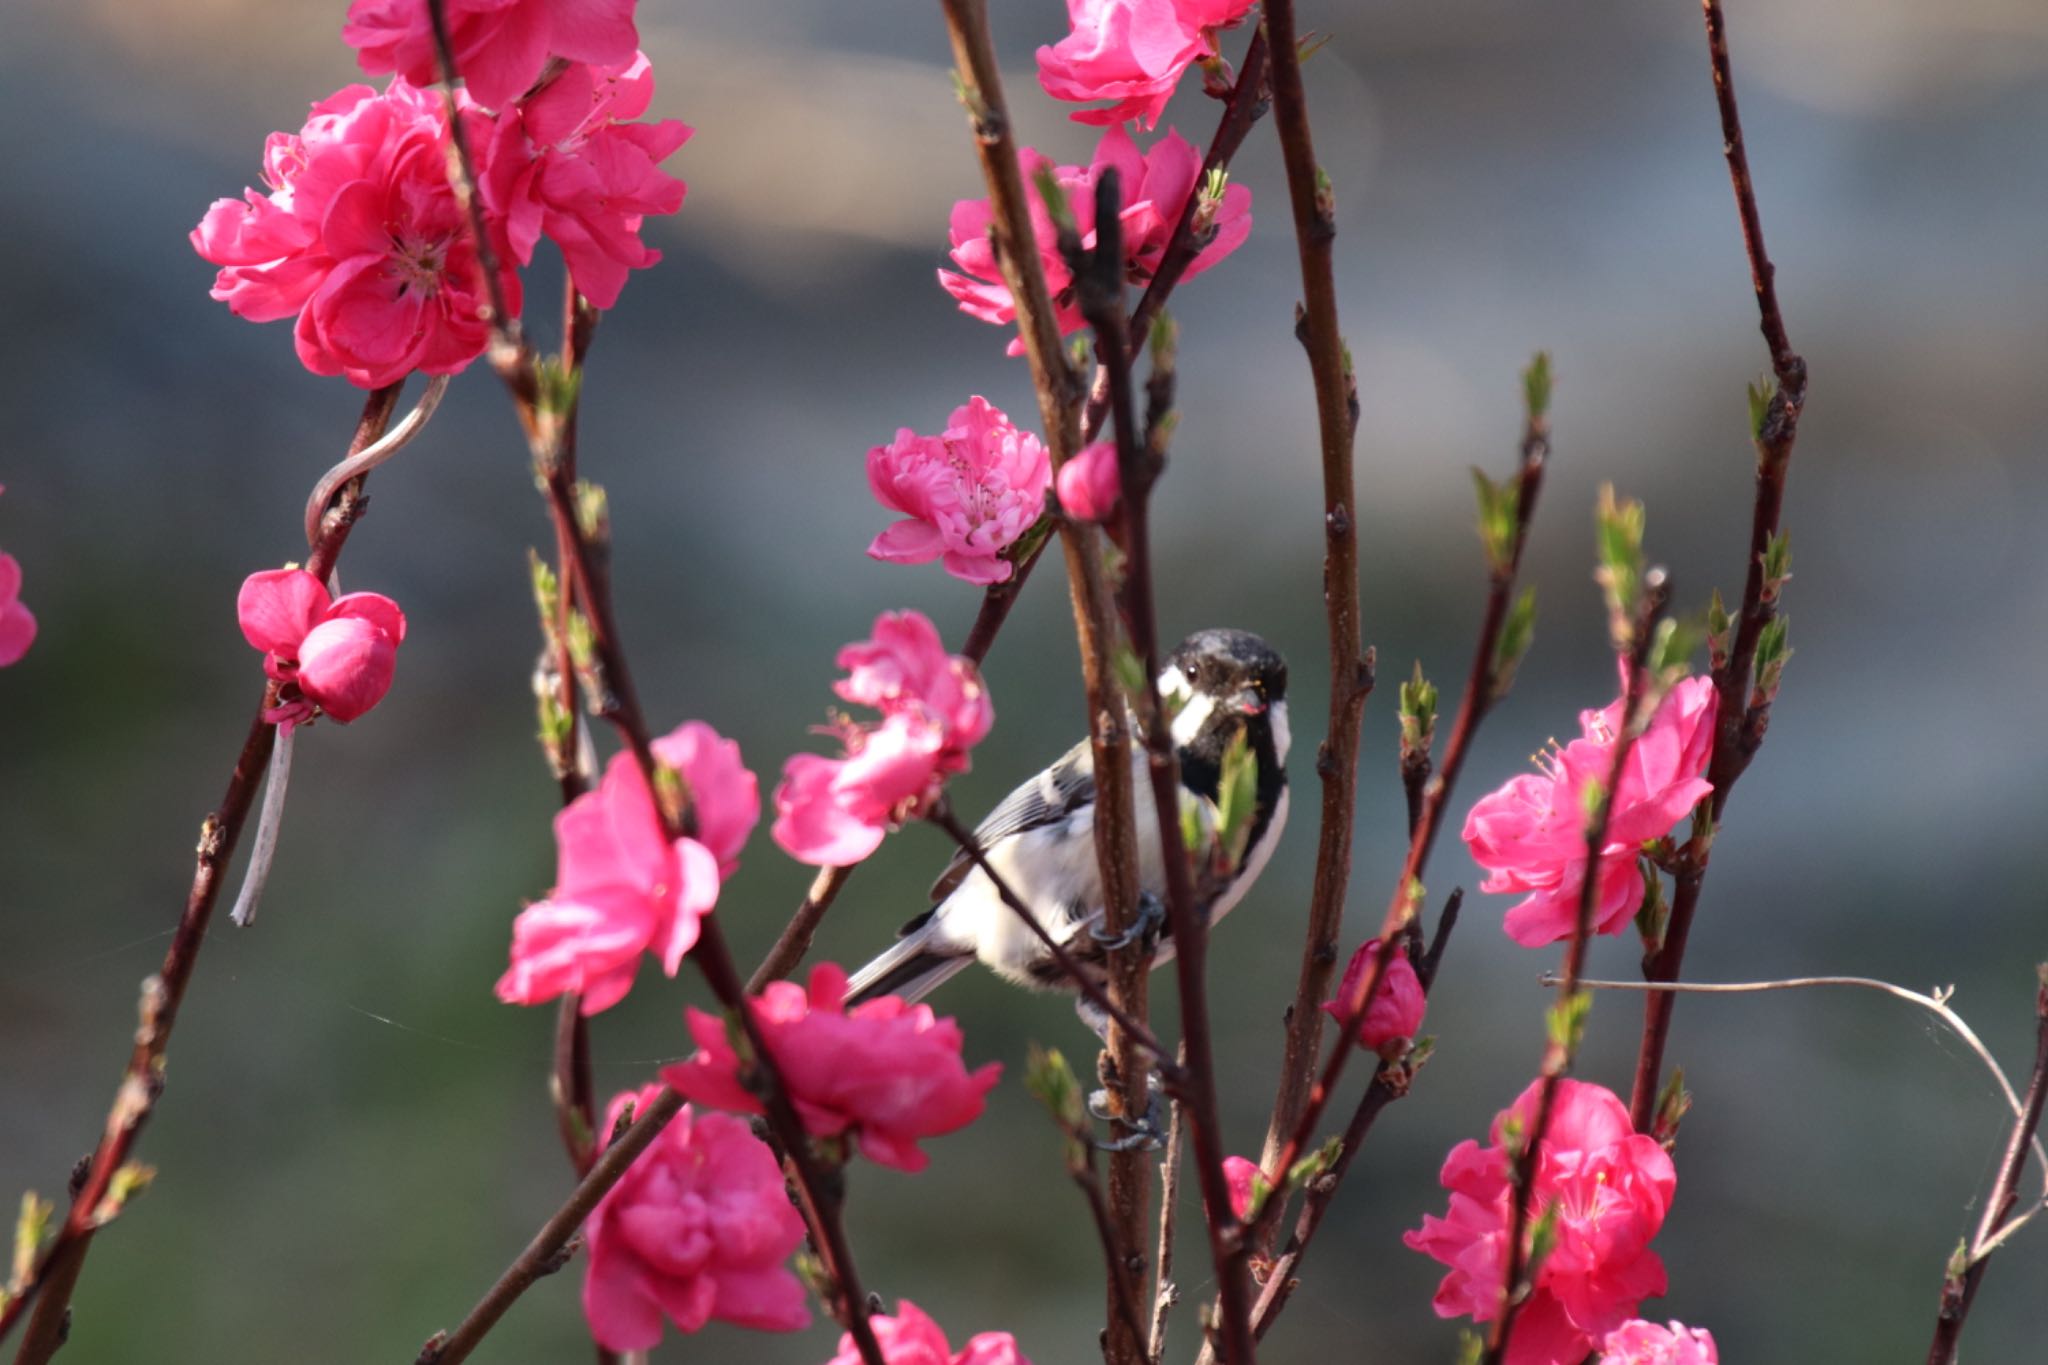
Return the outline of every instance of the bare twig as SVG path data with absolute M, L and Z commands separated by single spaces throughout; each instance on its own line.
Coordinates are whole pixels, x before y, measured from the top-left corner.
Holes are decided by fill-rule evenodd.
M 227 868 L 261 783 L 275 738 L 275 728 L 262 714 L 277 703 L 275 683 L 265 687 L 218 807 L 202 822 L 193 877 L 170 947 L 158 972 L 143 983 L 139 1023 L 127 1065 L 98 1143 L 63 1222 L 26 1281 L 0 1310 L 0 1339 L 33 1304 L 37 1305 L 17 1360 L 39 1365 L 62 1344 L 70 1297 L 96 1230 L 104 1223 L 103 1204 L 163 1089 L 165 1056 Z M 362 494 L 364 471 L 337 486 L 332 506 L 322 510 L 306 568 L 325 581 L 367 500 Z M 369 393 L 349 448 L 354 455 L 373 446 L 389 425 L 403 386 L 394 384 Z
M 1166 1142 L 1160 1165 L 1161 1187 L 1158 1236 L 1154 1272 L 1154 1296 L 1147 1357 L 1151 1365 L 1162 1365 L 1170 1311 L 1180 1296 L 1172 1277 L 1174 1240 L 1176 1228 L 1182 1151 L 1186 1130 L 1184 1109 L 1176 1102 L 1171 1107 Z M 1177 1057 L 1179 1064 L 1185 1065 L 1184 1047 Z
M 1316 394 L 1323 480 L 1325 545 L 1323 588 L 1328 622 L 1331 695 L 1326 734 L 1315 762 L 1323 794 L 1315 872 L 1298 983 L 1288 1015 L 1280 1082 L 1260 1164 L 1269 1171 L 1307 1105 L 1322 1029 L 1321 1011 L 1338 955 L 1342 913 L 1350 873 L 1360 732 L 1364 705 L 1372 686 L 1372 664 L 1362 645 L 1353 446 L 1359 411 L 1355 378 L 1339 326 L 1333 265 L 1334 204 L 1314 150 L 1303 81 L 1293 0 L 1268 0 L 1264 26 L 1270 50 L 1275 118 L 1287 174 L 1302 273 L 1304 302 L 1297 316 L 1297 332 L 1307 352 Z
M 1763 330 L 1776 382 L 1755 433 L 1757 454 L 1756 487 L 1745 582 L 1732 649 L 1712 672 L 1718 704 L 1714 743 L 1706 774 L 1712 785 L 1709 827 L 1689 841 L 1679 858 L 1670 916 L 1662 943 L 1646 945 L 1644 975 L 1650 981 L 1671 981 L 1679 977 L 1716 830 L 1731 791 L 1762 743 L 1769 719 L 1771 697 L 1751 692 L 1753 668 L 1763 630 L 1777 614 L 1776 586 L 1766 581 L 1764 556 L 1779 531 L 1786 479 L 1807 394 L 1807 367 L 1789 343 L 1775 289 L 1775 268 L 1767 255 L 1736 98 L 1720 0 L 1701 0 L 1726 156 Z M 1649 1130 L 1676 997 L 1668 992 L 1648 996 L 1631 1098 L 1631 1119 L 1640 1132 Z
M 1668 603 L 1669 589 L 1662 570 L 1653 569 L 1643 576 L 1643 602 L 1636 618 L 1626 662 L 1619 726 L 1609 767 L 1586 825 L 1584 866 L 1572 935 L 1568 941 L 1555 1010 L 1569 1020 L 1580 999 L 1580 980 L 1592 934 L 1600 883 L 1599 871 L 1616 794 L 1629 755 L 1659 700 L 1656 682 L 1648 676 L 1647 660 L 1656 624 Z M 1527 1297 L 1522 1286 L 1529 1249 L 1526 1245 L 1541 1151 L 1553 1115 L 1559 1083 L 1570 1068 L 1577 1044 L 1577 1024 L 1553 1020 L 1541 1067 L 1541 1088 L 1535 1115 L 1511 1156 L 1510 1214 L 1499 1312 L 1490 1329 L 1481 1365 L 1498 1365 L 1505 1359 L 1515 1322 Z

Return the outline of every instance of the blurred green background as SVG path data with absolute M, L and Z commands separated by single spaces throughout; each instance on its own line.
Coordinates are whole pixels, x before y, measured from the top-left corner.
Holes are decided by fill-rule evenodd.
M 1794 661 L 1766 748 L 1733 803 L 1687 966 L 1702 980 L 1842 971 L 1961 986 L 1958 1004 L 2014 1070 L 2030 1052 L 2032 963 L 2048 952 L 2037 842 L 2048 799 L 2045 386 L 2048 363 L 2048 12 L 2032 0 L 1736 0 L 1730 18 L 1757 178 L 1791 332 L 1815 375 L 1792 482 Z M 112 1096 L 140 979 L 155 967 L 260 679 L 230 605 L 243 574 L 294 556 L 304 493 L 343 445 L 361 396 L 298 368 L 286 329 L 231 319 L 183 237 L 210 201 L 255 179 L 263 136 L 356 75 L 332 4 L 11 0 L 0 12 L 0 112 L 13 130 L 1 192 L 1 545 L 22 559 L 43 638 L 0 689 L 0 1199 L 61 1188 Z M 258 928 L 214 935 L 172 1048 L 168 1094 L 141 1150 L 162 1178 L 92 1255 L 67 1361 L 403 1361 L 460 1316 L 567 1188 L 542 1082 L 551 1014 L 494 1002 L 512 914 L 549 884 L 552 787 L 532 742 L 524 552 L 548 535 L 506 399 L 482 371 L 460 381 L 427 436 L 377 480 L 344 577 L 399 598 L 413 621 L 394 693 L 371 718 L 303 744 L 276 878 Z M 1339 193 L 1339 279 L 1365 407 L 1358 448 L 1367 630 L 1387 681 L 1370 705 L 1350 934 L 1378 920 L 1402 838 L 1391 684 L 1419 656 L 1449 690 L 1462 675 L 1483 585 L 1466 467 L 1508 468 L 1518 423 L 1516 370 L 1538 346 L 1555 355 L 1557 452 L 1527 566 L 1544 597 L 1538 646 L 1477 748 L 1459 810 L 1613 690 L 1590 571 L 1592 491 L 1605 479 L 1649 501 L 1651 542 L 1688 604 L 1739 585 L 1750 481 L 1743 388 L 1765 365 L 1723 165 L 1696 6 L 1604 0 L 1344 5 L 1306 2 L 1302 22 L 1333 37 L 1308 68 L 1319 148 Z M 872 564 L 860 551 L 887 519 L 865 492 L 862 452 L 903 424 L 931 431 L 971 392 L 1029 413 L 1026 371 L 935 286 L 950 203 L 981 194 L 929 0 L 645 0 L 641 24 L 663 85 L 655 108 L 700 130 L 674 162 L 690 200 L 648 234 L 669 255 L 603 324 L 585 395 L 584 468 L 612 490 L 623 623 L 654 720 L 702 717 L 738 738 L 766 784 L 826 710 L 831 654 L 883 609 L 917 605 L 958 641 L 977 595 L 936 571 Z M 1921 1015 L 1871 996 L 1809 993 L 1682 1004 L 1672 1052 L 1699 1098 L 1681 1141 L 1666 1314 L 1712 1327 L 1729 1362 L 1920 1359 L 1946 1254 L 1974 1218 L 2006 1128 L 1988 1079 Z M 1272 133 L 1261 125 L 1238 162 L 1258 224 L 1234 259 L 1181 292 L 1183 421 L 1159 507 L 1165 629 L 1255 627 L 1293 658 L 1301 786 L 1322 723 L 1319 500 L 1308 374 L 1290 332 L 1297 266 Z M 937 1000 L 1009 1074 L 977 1126 L 934 1145 L 930 1173 L 854 1172 L 851 1229 L 870 1286 L 919 1301 L 955 1338 L 1007 1326 L 1041 1365 L 1095 1358 L 1098 1253 L 1052 1132 L 1014 1081 L 1029 1039 L 1087 1050 L 1068 1008 L 971 974 Z M 1499 899 L 1474 896 L 1430 1012 L 1438 1059 L 1375 1133 L 1265 1360 L 1446 1361 L 1456 1338 L 1428 1307 L 1439 1269 L 1397 1242 L 1441 1196 L 1437 1164 L 1514 1096 L 1538 1059 L 1546 966 L 1498 932 Z M 1232 1148 L 1257 1150 L 1314 854 L 1309 800 L 1254 898 L 1219 931 L 1215 997 Z M 1054 569 L 1034 583 L 988 666 L 1000 722 L 957 794 L 976 813 L 1083 729 L 1065 595 Z M 924 828 L 889 841 L 824 928 L 821 951 L 858 962 L 914 910 L 945 848 Z M 2048 1231 L 2028 1231 L 1993 1266 L 1965 1342 L 1972 1360 L 2041 1360 Z M 652 974 L 594 1029 L 603 1091 L 635 1086 L 684 1046 L 679 1010 L 701 987 Z M 1082 161 L 1092 138 L 1035 90 L 1028 54 L 1065 31 L 1058 0 L 1005 0 L 998 27 L 1026 140 Z M 767 946 L 808 879 L 760 834 L 719 910 L 747 962 Z M 543 1363 L 587 1358 L 572 1273 L 536 1288 L 478 1358 Z M 671 1337 L 658 1359 L 820 1362 L 835 1338 L 823 1325 L 797 1338 Z M 1625 1090 L 1640 1006 L 1605 998 L 1580 1073 Z M 1170 120 L 1204 142 L 1215 114 L 1191 83 Z M 1477 872 L 1449 840 L 1429 879 L 1439 894 Z M 1602 941 L 1594 970 L 1632 974 L 1632 945 Z M 1181 1260 L 1190 1301 L 1206 1288 L 1192 1242 Z

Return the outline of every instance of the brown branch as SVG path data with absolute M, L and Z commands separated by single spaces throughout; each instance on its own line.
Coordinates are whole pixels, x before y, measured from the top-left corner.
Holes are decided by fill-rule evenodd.
M 71 1294 L 96 1231 L 111 1213 L 101 1207 L 163 1090 L 165 1056 L 224 877 L 260 785 L 275 739 L 275 728 L 262 714 L 276 703 L 276 684 L 266 685 L 218 806 L 202 822 L 192 882 L 169 949 L 158 972 L 143 983 L 139 1022 L 130 1056 L 100 1138 L 64 1220 L 23 1287 L 0 1308 L 0 1339 L 34 1302 L 36 1307 L 17 1359 L 39 1365 L 63 1343 Z M 319 524 L 319 535 L 305 567 L 325 582 L 367 501 L 363 493 L 365 473 L 342 484 Z M 351 457 L 373 444 L 388 426 L 403 385 L 394 384 L 369 393 L 348 449 Z
M 1260 1340 L 1285 1308 L 1298 1282 L 1299 1266 L 1376 1118 L 1385 1107 L 1408 1093 L 1418 1069 L 1414 1062 L 1382 1063 L 1354 1111 L 1329 1169 L 1308 1182 L 1295 1228 L 1284 1250 L 1270 1269 L 1254 1309 L 1254 1334 Z M 1454 891 L 1440 915 L 1432 944 L 1415 969 L 1426 996 L 1432 990 L 1436 972 L 1462 904 L 1462 891 Z
M 1293 0 L 1268 0 L 1264 27 L 1270 47 L 1275 118 L 1286 169 L 1302 274 L 1304 303 L 1297 315 L 1297 332 L 1307 352 L 1317 403 L 1323 480 L 1325 548 L 1323 586 L 1329 633 L 1330 705 L 1326 736 L 1319 746 L 1316 767 L 1323 786 L 1315 873 L 1297 988 L 1288 1013 L 1281 1076 L 1260 1165 L 1267 1170 L 1310 1101 L 1309 1088 L 1321 1037 L 1323 1003 L 1337 958 L 1342 914 L 1350 872 L 1360 734 L 1364 705 L 1372 686 L 1372 664 L 1362 645 L 1353 447 L 1358 415 L 1356 384 L 1339 326 L 1333 265 L 1334 207 L 1316 159 L 1302 77 Z
M 959 87 L 989 194 L 992 241 L 1004 281 L 1011 293 L 1053 466 L 1058 469 L 1079 448 L 1080 402 L 1077 379 L 1061 348 L 1058 322 L 1046 282 L 983 0 L 940 0 L 955 58 Z M 1096 782 L 1093 837 L 1104 894 L 1103 929 L 1111 935 L 1126 933 L 1136 922 L 1139 891 L 1133 782 L 1126 705 L 1118 693 L 1113 662 L 1115 624 L 1095 528 L 1065 520 L 1060 526 L 1090 721 L 1091 752 Z M 1100 1068 L 1115 1114 L 1142 1115 L 1149 1105 L 1149 1072 L 1136 1035 L 1112 1017 Z M 1146 1019 L 1149 949 L 1135 941 L 1109 954 L 1109 995 L 1124 1016 L 1142 1023 Z M 1110 1199 L 1118 1211 L 1142 1205 L 1147 1170 L 1133 1151 L 1116 1155 L 1110 1166 Z M 1124 1337 L 1111 1304 L 1110 1365 L 1142 1365 L 1144 1342 Z M 1123 1218 L 1118 1229 L 1122 1252 L 1140 1258 L 1138 1221 Z
M 1546 411 L 1530 389 L 1515 483 L 1515 515 L 1504 544 L 1489 546 L 1489 593 L 1466 682 L 1439 769 L 1422 787 L 1420 807 L 1396 890 L 1377 935 L 1382 947 L 1345 998 L 1338 1016 L 1345 1021 L 1292 1127 L 1274 1152 L 1271 1137 L 1261 1170 L 1286 1173 L 1307 1153 L 1368 1017 L 1365 1002 L 1374 999 L 1395 952 L 1412 927 L 1429 857 L 1447 805 L 1481 722 L 1512 684 L 1512 669 L 1502 657 L 1503 633 L 1512 609 L 1513 590 L 1551 448 Z M 1254 1220 L 1253 1239 L 1261 1242 L 1278 1223 L 1284 1200 L 1269 1200 Z M 1432 973 L 1460 899 L 1454 896 L 1439 923 L 1435 944 L 1425 962 Z
M 1807 394 L 1807 365 L 1789 343 L 1775 289 L 1775 269 L 1766 250 L 1736 97 L 1720 0 L 1702 0 L 1703 16 L 1727 162 L 1759 310 L 1761 330 L 1769 349 L 1776 382 L 1756 434 L 1756 487 L 1744 589 L 1732 649 L 1712 672 L 1718 706 L 1713 748 L 1708 765 L 1711 826 L 1689 841 L 1680 856 L 1670 915 L 1662 943 L 1646 945 L 1645 980 L 1678 980 L 1718 825 L 1731 790 L 1760 747 L 1769 721 L 1770 697 L 1751 694 L 1753 666 L 1762 632 L 1776 614 L 1775 587 L 1765 581 L 1764 554 L 1779 530 L 1786 479 Z M 1631 1119 L 1639 1131 L 1650 1131 L 1676 994 L 1652 991 L 1647 997 L 1631 1100 Z
M 1164 1355 L 1169 1312 L 1180 1296 L 1172 1279 L 1173 1247 L 1176 1228 L 1182 1151 L 1186 1129 L 1184 1108 L 1176 1102 L 1171 1107 L 1165 1147 L 1160 1166 L 1161 1188 L 1158 1235 L 1155 1261 L 1153 1309 L 1147 1355 L 1149 1365 L 1161 1365 Z M 1185 1066 L 1185 1048 L 1178 1053 L 1177 1064 Z
M 1988 1264 L 1998 1234 L 2009 1221 L 2018 1202 L 2020 1181 L 2033 1135 L 2040 1125 L 2048 1089 L 2048 964 L 2042 964 L 2035 1004 L 2037 1020 L 2037 1052 L 2021 1115 L 2013 1125 L 1998 1176 L 1971 1241 L 1952 1260 L 1942 1291 L 1939 1315 L 1927 1359 L 1928 1365 L 1952 1365 L 1957 1358 L 1960 1335 Z
M 565 441 L 573 430 L 577 385 L 551 394 L 534 357 L 495 295 L 496 277 L 490 276 L 494 297 L 492 360 L 508 388 L 576 584 L 576 596 L 590 627 L 599 712 L 618 730 L 654 793 L 666 837 L 685 837 L 693 827 L 687 787 L 659 764 L 623 651 L 610 588 L 601 515 L 587 526 L 578 486 L 565 461 Z M 837 1292 L 833 1310 L 855 1342 L 865 1365 L 886 1365 L 869 1320 L 869 1309 L 845 1235 L 837 1184 L 828 1183 L 747 997 L 717 917 L 705 916 L 691 959 L 724 1010 L 733 1018 L 751 1048 L 767 1126 L 779 1148 L 825 1272 Z M 470 154 L 454 111 L 452 88 L 458 79 L 442 0 L 429 0 L 441 77 L 449 90 L 455 183 L 468 208 L 471 232 L 488 277 L 493 263 Z M 600 1161 L 593 1174 L 610 1169 L 611 1177 L 592 1194 L 587 1210 L 626 1169 Z M 445 1344 L 434 1359 L 449 1360 Z
M 1586 825 L 1585 860 L 1573 929 L 1566 951 L 1555 1009 L 1567 1012 L 1578 1003 L 1585 959 L 1592 935 L 1600 882 L 1599 872 L 1615 797 L 1629 755 L 1659 699 L 1655 682 L 1646 676 L 1654 629 L 1668 602 L 1670 588 L 1662 570 L 1653 569 L 1643 576 L 1643 603 L 1633 623 L 1620 710 L 1621 724 L 1605 779 Z M 1540 1069 L 1541 1087 L 1535 1117 L 1511 1157 L 1510 1215 L 1499 1314 L 1493 1321 L 1480 1365 L 1498 1365 L 1505 1359 L 1515 1321 L 1527 1297 L 1523 1280 L 1529 1249 L 1527 1243 L 1541 1148 L 1553 1115 L 1559 1083 L 1570 1068 L 1577 1043 L 1575 1027 L 1553 1021 Z M 1612 856 L 1634 858 L 1633 850 Z

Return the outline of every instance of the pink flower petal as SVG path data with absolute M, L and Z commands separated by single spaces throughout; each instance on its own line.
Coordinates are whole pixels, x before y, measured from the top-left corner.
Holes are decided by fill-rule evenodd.
M 263 652 L 293 655 L 331 602 L 328 590 L 315 576 L 301 569 L 281 569 L 257 572 L 246 579 L 237 596 L 237 617 L 243 633 L 251 646 Z

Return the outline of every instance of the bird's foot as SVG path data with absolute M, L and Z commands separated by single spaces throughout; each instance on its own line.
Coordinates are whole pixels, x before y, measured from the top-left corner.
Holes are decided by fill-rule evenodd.
M 1091 937 L 1107 951 L 1116 951 L 1144 941 L 1149 946 L 1155 944 L 1166 921 L 1165 903 L 1150 891 L 1140 891 L 1136 917 L 1131 925 L 1118 933 L 1108 933 L 1099 925 L 1091 925 L 1088 931 Z
M 1092 1117 L 1107 1124 L 1116 1135 L 1092 1139 L 1093 1146 L 1105 1152 L 1146 1151 L 1156 1150 L 1164 1146 L 1165 1096 L 1156 1087 L 1149 1091 L 1147 1109 L 1144 1115 L 1134 1120 L 1124 1114 L 1112 1111 L 1110 1094 L 1106 1089 L 1093 1091 L 1087 1099 L 1087 1109 Z

